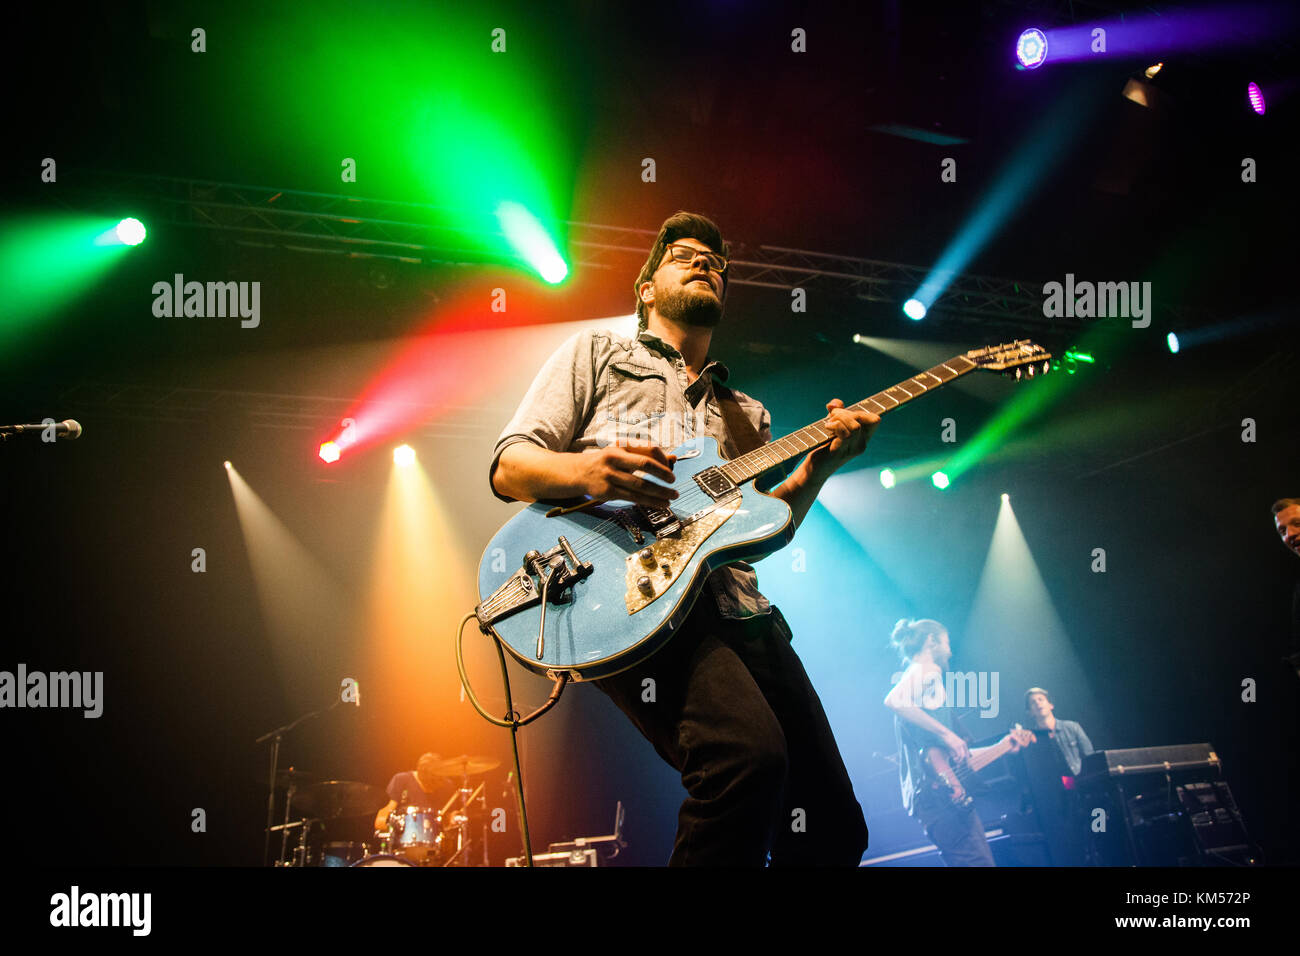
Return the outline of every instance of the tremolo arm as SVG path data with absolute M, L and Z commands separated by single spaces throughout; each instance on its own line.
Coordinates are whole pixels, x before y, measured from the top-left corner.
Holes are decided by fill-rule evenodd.
M 591 575 L 594 569 L 592 563 L 580 561 L 566 538 L 560 535 L 556 546 L 544 554 L 532 549 L 524 556 L 522 567 L 476 608 L 475 613 L 481 627 L 488 628 L 493 623 L 513 613 L 536 604 L 541 604 L 541 621 L 539 628 L 536 656 L 541 661 L 544 650 L 544 632 L 546 603 L 559 603 L 567 590 L 577 582 Z

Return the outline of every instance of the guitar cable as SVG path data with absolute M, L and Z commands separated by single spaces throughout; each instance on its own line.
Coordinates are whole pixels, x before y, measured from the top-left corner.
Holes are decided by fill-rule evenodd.
M 470 702 L 479 715 L 493 725 L 510 729 L 512 750 L 515 772 L 515 790 L 526 864 L 529 868 L 534 866 L 521 770 L 517 735 L 519 728 L 539 718 L 556 704 L 569 680 L 568 672 L 560 672 L 554 679 L 554 686 L 546 702 L 526 717 L 521 717 L 514 708 L 505 656 L 500 641 L 486 628 L 480 628 L 486 636 L 492 637 L 498 655 L 504 687 L 507 711 L 504 719 L 492 716 L 482 706 L 473 691 L 465 668 L 463 656 L 463 638 L 465 625 L 477 617 L 471 612 L 460 623 L 456 630 L 455 645 L 457 666 L 462 686 Z

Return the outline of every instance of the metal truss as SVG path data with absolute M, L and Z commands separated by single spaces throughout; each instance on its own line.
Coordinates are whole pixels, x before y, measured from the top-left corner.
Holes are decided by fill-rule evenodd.
M 420 263 L 463 264 L 502 261 L 487 251 L 486 237 L 500 238 L 493 221 L 456 226 L 457 215 L 447 209 L 414 203 L 168 177 L 97 172 L 77 175 L 69 188 L 96 203 L 120 208 L 124 199 L 149 210 L 159 223 L 228 233 L 236 242 L 306 252 Z M 737 245 L 730 264 L 729 284 L 784 289 L 817 287 L 838 295 L 901 307 L 929 275 L 928 267 L 765 245 Z M 1087 320 L 1044 317 L 1040 283 L 959 273 L 929 309 L 930 322 L 954 321 L 1031 330 L 1082 326 Z M 656 234 L 652 231 L 567 221 L 573 266 L 635 274 Z M 1183 311 L 1165 306 L 1175 319 Z
M 423 424 L 404 432 L 432 438 L 490 441 L 499 433 L 499 425 L 512 410 L 485 405 L 451 406 L 373 401 L 357 405 L 353 398 L 137 384 L 102 384 L 78 383 L 56 388 L 52 408 L 94 408 L 107 417 L 179 424 L 195 424 L 227 417 L 245 422 L 248 427 L 306 431 L 322 435 L 347 414 L 383 413 L 383 418 L 396 409 L 405 414 L 417 413 Z

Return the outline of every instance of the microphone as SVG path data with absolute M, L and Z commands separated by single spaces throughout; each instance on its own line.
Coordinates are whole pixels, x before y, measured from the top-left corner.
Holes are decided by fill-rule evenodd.
M 82 433 L 82 426 L 75 420 L 69 419 L 62 422 L 56 423 L 50 420 L 40 424 L 24 424 L 5 426 L 0 426 L 0 436 L 19 435 L 30 433 L 41 433 L 49 429 L 53 429 L 55 436 L 70 440 L 78 438 Z

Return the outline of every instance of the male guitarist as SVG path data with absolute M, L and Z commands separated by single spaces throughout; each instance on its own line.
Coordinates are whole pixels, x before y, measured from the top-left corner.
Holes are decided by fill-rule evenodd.
M 686 789 L 670 865 L 763 865 L 770 855 L 771 864 L 857 864 L 867 845 L 867 828 L 825 713 L 796 653 L 784 617 L 758 592 L 754 569 L 741 563 L 714 571 L 686 621 L 662 650 L 629 670 L 595 682 L 679 773 Z M 722 318 L 729 250 L 716 225 L 703 216 L 680 212 L 665 221 L 634 286 L 640 323 L 635 340 L 602 330 L 576 334 L 547 361 L 496 446 L 489 474 L 493 490 L 502 500 L 620 499 L 659 509 L 672 507 L 675 457 L 665 451 L 699 434 L 715 437 L 729 458 L 770 441 L 770 415 L 757 400 L 723 386 L 728 370 L 709 354 L 712 332 Z M 769 493 L 789 504 L 795 526 L 803 519 L 828 476 L 864 449 L 879 416 L 845 408 L 838 399 L 829 402 L 823 427 L 835 440 L 808 454 L 789 478 Z
M 898 621 L 891 635 L 891 644 L 898 650 L 906 668 L 883 702 L 894 712 L 902 798 L 909 815 L 919 817 L 928 836 L 939 849 L 946 866 L 995 866 L 982 823 L 964 792 L 961 779 L 969 765 L 992 761 L 1002 752 L 1014 752 L 1033 738 L 1027 731 L 1015 730 L 993 747 L 971 750 L 951 726 L 951 711 L 942 679 L 952 656 L 948 632 L 940 622 L 926 619 Z M 946 759 L 935 750 L 947 749 Z

